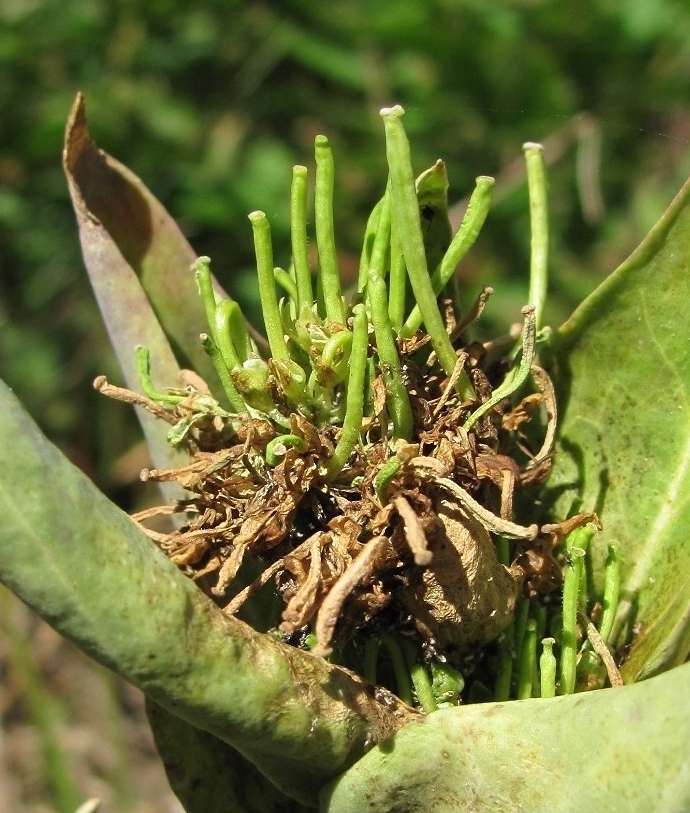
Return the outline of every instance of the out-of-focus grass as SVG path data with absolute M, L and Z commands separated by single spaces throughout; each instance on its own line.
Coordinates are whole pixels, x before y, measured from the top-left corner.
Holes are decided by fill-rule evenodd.
M 141 693 L 89 659 L 40 620 L 4 587 L 0 587 L 0 810 L 10 813 L 75 813 L 79 805 L 93 797 L 101 799 L 100 813 L 181 813 L 182 809 L 170 790 L 148 728 Z

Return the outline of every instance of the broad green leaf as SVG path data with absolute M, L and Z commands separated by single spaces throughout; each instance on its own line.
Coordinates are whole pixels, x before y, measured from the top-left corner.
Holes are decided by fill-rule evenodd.
M 392 698 L 387 706 L 377 701 L 368 686 L 348 672 L 254 630 L 242 622 L 222 613 L 191 580 L 185 577 L 123 512 L 110 502 L 46 440 L 7 387 L 0 383 L 0 458 L 4 464 L 0 473 L 0 580 L 57 629 L 86 652 L 139 687 L 159 706 L 235 748 L 286 794 L 304 804 L 314 805 L 319 787 L 362 756 L 367 747 L 419 715 Z
M 561 697 L 462 707 L 432 713 L 422 722 L 409 724 L 388 741 L 381 743 L 321 794 L 322 813 L 514 813 L 519 810 L 534 813 L 678 813 L 690 806 L 690 663 L 640 684 Z
M 83 97 L 78 94 L 67 124 L 63 163 L 77 219 L 85 264 L 105 323 L 128 387 L 137 391 L 141 390 L 134 364 L 134 349 L 137 344 L 147 345 L 151 351 L 153 380 L 158 388 L 181 386 L 178 364 L 169 342 L 169 337 L 182 362 L 213 382 L 216 378 L 210 362 L 200 345 L 199 336 L 205 325 L 202 306 L 190 265 L 196 259 L 193 251 L 170 216 L 139 179 L 124 166 L 95 146 L 88 133 Z M 145 414 L 139 415 L 155 465 L 164 467 L 183 460 L 175 455 L 166 441 L 167 426 Z
M 690 651 L 690 369 L 690 185 L 689 181 L 641 245 L 576 311 L 553 338 L 554 372 L 562 413 L 559 440 L 548 490 L 558 495 L 556 514 L 563 516 L 571 510 L 598 511 L 605 530 L 593 540 L 595 586 L 601 596 L 603 565 L 609 543 L 619 546 L 623 572 L 623 596 L 612 638 L 615 646 L 634 640 L 623 670 L 625 682 L 641 679 L 683 662 Z
M 187 813 L 308 813 L 309 808 L 287 797 L 266 781 L 256 768 L 234 749 L 209 733 L 193 726 L 147 698 L 146 708 L 148 720 L 171 787 L 180 800 Z

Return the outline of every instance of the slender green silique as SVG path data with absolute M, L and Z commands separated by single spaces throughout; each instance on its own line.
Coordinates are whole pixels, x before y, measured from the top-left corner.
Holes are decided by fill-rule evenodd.
M 577 619 L 580 591 L 584 566 L 584 549 L 577 547 L 572 547 L 569 551 L 569 562 L 565 569 L 563 586 L 562 613 L 561 655 L 560 664 L 560 694 L 572 694 L 575 688 L 577 652 L 578 643 L 577 638 Z
M 399 105 L 381 110 L 385 128 L 387 156 L 389 167 L 392 201 L 392 215 L 397 221 L 410 282 L 427 332 L 440 363 L 447 375 L 451 375 L 455 368 L 457 356 L 448 335 L 438 306 L 426 263 L 414 177 L 411 163 L 409 143 L 401 121 L 404 110 Z M 463 371 L 457 382 L 456 388 L 462 397 L 470 398 L 475 395 L 467 374 Z
M 615 546 L 609 545 L 605 568 L 604 589 L 602 603 L 602 612 L 599 629 L 602 638 L 606 643 L 611 634 L 619 602 L 621 586 L 621 570 L 619 554 Z
M 413 431 L 413 416 L 408 394 L 402 375 L 402 367 L 389 317 L 388 306 L 388 295 L 384 279 L 376 272 L 371 270 L 367 288 L 379 359 L 379 364 L 386 390 L 386 402 L 393 425 L 394 439 L 411 439 Z
M 362 663 L 362 675 L 365 680 L 372 685 L 376 685 L 377 681 L 377 664 L 380 647 L 380 639 L 376 637 L 370 637 L 365 641 Z
M 512 394 L 526 381 L 533 363 L 536 347 L 536 324 L 534 308 L 530 305 L 522 309 L 525 318 L 522 336 L 522 352 L 519 364 L 508 373 L 502 383 L 493 392 L 491 397 L 473 412 L 464 423 L 464 428 L 469 431 L 481 417 L 494 408 L 498 403 Z
M 365 289 L 371 255 L 373 250 L 374 243 L 378 229 L 380 214 L 383 203 L 383 198 L 376 203 L 369 216 L 366 225 L 360 256 L 357 291 L 361 294 Z
M 237 349 L 234 343 L 231 325 L 231 312 L 237 304 L 229 300 L 221 300 L 217 305 L 215 311 L 215 315 L 212 327 L 212 331 L 216 344 L 229 371 L 241 367 L 242 362 Z
M 221 382 L 232 411 L 236 413 L 242 413 L 247 411 L 244 400 L 240 394 L 231 377 L 230 372 L 217 345 L 209 334 L 203 333 L 200 336 L 202 346 L 210 358 L 213 364 L 219 379 Z
M 391 226 L 390 265 L 388 282 L 389 296 L 389 314 L 392 327 L 396 334 L 400 336 L 405 318 L 405 310 L 407 294 L 407 270 L 401 244 L 397 221 L 392 217 Z
M 289 352 L 284 337 L 280 312 L 276 295 L 270 225 L 267 217 L 263 211 L 253 211 L 249 216 L 253 230 L 254 242 L 257 265 L 257 275 L 260 298 L 267 338 L 273 359 L 290 359 Z
M 291 277 L 289 273 L 280 267 L 276 267 L 274 270 L 274 278 L 275 282 L 283 291 L 295 305 L 295 309 L 297 308 L 298 296 L 297 288 L 295 280 Z
M 493 178 L 486 176 L 481 176 L 476 179 L 476 184 L 460 226 L 453 238 L 438 267 L 433 270 L 431 279 L 434 292 L 437 297 L 451 279 L 459 263 L 474 244 L 483 226 L 489 211 L 493 189 L 495 182 Z M 402 336 L 411 336 L 420 328 L 422 321 L 421 312 L 417 304 L 407 318 L 402 329 Z
M 196 259 L 192 267 L 194 271 L 208 326 L 213 332 L 216 304 L 216 296 L 213 288 L 209 257 L 203 256 Z
M 346 321 L 346 311 L 342 295 L 334 232 L 333 216 L 334 166 L 332 153 L 328 139 L 319 134 L 315 139 L 316 179 L 315 184 L 315 225 L 320 271 L 319 277 L 322 287 L 325 311 L 327 319 L 344 325 Z
M 515 657 L 515 621 L 511 622 L 502 634 L 498 642 L 498 656 L 497 673 L 494 685 L 493 700 L 497 702 L 505 701 L 509 699 L 513 672 L 513 668 Z
M 385 649 L 391 664 L 393 670 L 396 686 L 396 694 L 403 702 L 409 705 L 413 705 L 412 689 L 408 667 L 402 650 L 400 645 L 393 636 L 386 634 L 381 637 L 381 642 Z
M 523 599 L 518 601 L 515 612 L 514 621 L 515 626 L 514 637 L 514 648 L 516 657 L 520 657 L 524 637 L 530 612 L 530 600 Z
M 313 290 L 308 255 L 307 216 L 307 186 L 308 170 L 305 166 L 295 165 L 293 169 L 290 203 L 292 259 L 293 263 L 297 292 L 298 314 L 306 303 L 310 307 L 313 300 Z
M 362 303 L 354 307 L 353 316 L 353 336 L 349 376 L 347 387 L 346 409 L 340 436 L 332 457 L 327 461 L 327 475 L 332 480 L 341 472 L 360 437 L 362 422 L 367 362 L 368 336 L 368 323 L 366 309 Z
M 526 699 L 532 696 L 533 675 L 536 667 L 537 622 L 531 618 L 526 623 L 525 630 L 519 655 L 519 666 L 517 692 L 517 699 Z
M 534 305 L 537 330 L 541 329 L 547 292 L 548 274 L 548 251 L 549 245 L 548 222 L 548 213 L 545 170 L 542 144 L 527 142 L 523 146 L 526 163 L 530 210 L 531 248 L 530 273 L 530 282 L 528 302 Z
M 556 681 L 557 665 L 556 658 L 553 652 L 553 646 L 556 640 L 552 637 L 542 638 L 542 651 L 539 662 L 540 684 L 540 693 L 542 698 L 547 698 L 554 697 L 556 693 Z
M 390 189 L 388 186 L 381 203 L 377 230 L 374 239 L 364 282 L 368 279 L 369 274 L 374 273 L 383 277 L 386 272 L 387 261 L 389 256 L 391 231 L 391 204 Z

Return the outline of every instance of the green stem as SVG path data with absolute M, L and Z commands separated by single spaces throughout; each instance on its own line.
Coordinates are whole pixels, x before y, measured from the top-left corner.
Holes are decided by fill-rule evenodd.
M 428 714 L 438 710 L 438 706 L 434 694 L 432 684 L 427 671 L 425 667 L 417 662 L 413 662 L 409 668 L 409 673 L 414 687 L 418 702 L 424 712 Z
M 159 391 L 152 382 L 150 375 L 150 353 L 149 348 L 138 344 L 135 348 L 135 367 L 144 392 L 149 399 L 158 403 L 176 405 L 180 403 L 187 396 L 181 395 L 175 395 Z
M 396 694 L 401 700 L 411 706 L 413 702 L 409 671 L 402 650 L 396 640 L 391 636 L 386 634 L 381 637 L 381 641 L 385 648 L 392 667 L 396 683 Z
M 328 139 L 319 134 L 315 139 L 316 176 L 315 187 L 315 219 L 316 239 L 319 257 L 320 276 L 327 319 L 344 325 L 346 321 L 346 311 L 342 296 L 334 235 L 333 214 L 334 170 L 333 158 Z
M 234 383 L 220 351 L 213 339 L 209 334 L 203 333 L 200 336 L 202 347 L 209 356 L 215 368 L 224 390 L 232 411 L 236 413 L 243 413 L 247 411 L 245 403 Z
M 537 636 L 536 632 L 537 624 L 534 619 L 529 619 L 526 625 L 520 653 L 520 660 L 517 693 L 517 699 L 527 699 L 532 696 L 533 674 L 536 667 L 536 644 Z
M 216 296 L 213 288 L 209 257 L 204 256 L 197 258 L 192 267 L 195 273 L 199 290 L 205 313 L 207 322 L 209 329 L 213 331 L 216 305 Z
M 388 313 L 388 295 L 384 279 L 373 268 L 370 272 L 367 292 L 371 308 L 371 317 L 373 323 L 380 366 L 386 391 L 386 401 L 393 424 L 394 440 L 399 438 L 410 440 L 413 432 L 413 416 L 407 389 L 403 381 L 402 367 Z
M 541 329 L 547 291 L 548 275 L 548 250 L 549 246 L 548 217 L 545 170 L 542 144 L 528 142 L 523 145 L 526 162 L 530 207 L 531 249 L 529 303 L 535 306 L 536 323 L 537 329 Z
M 293 176 L 291 188 L 290 208 L 291 222 L 291 246 L 297 292 L 298 314 L 305 303 L 311 306 L 313 300 L 313 289 L 308 257 L 307 214 L 307 181 L 308 171 L 306 167 L 298 165 L 293 167 Z
M 599 630 L 602 639 L 606 644 L 611 634 L 620 596 L 621 583 L 620 560 L 617 550 L 614 546 L 610 544 L 605 567 L 604 588 L 602 606 L 602 613 Z
M 569 552 L 570 561 L 565 570 L 563 589 L 562 610 L 562 629 L 560 675 L 560 693 L 565 695 L 574 693 L 576 674 L 577 646 L 577 618 L 580 588 L 584 566 L 584 549 L 572 547 Z
M 391 226 L 390 266 L 389 277 L 389 314 L 392 327 L 396 334 L 400 335 L 403 326 L 407 293 L 407 270 L 402 250 L 397 221 L 392 219 Z
M 240 307 L 230 300 L 222 300 L 216 305 L 215 316 L 212 325 L 215 342 L 229 371 L 241 367 L 242 361 L 241 361 L 233 340 L 231 321 L 233 318 L 233 311 Z
M 490 206 L 492 193 L 495 182 L 493 178 L 486 176 L 481 176 L 476 179 L 476 186 L 471 197 L 461 224 L 438 267 L 432 273 L 432 285 L 437 297 L 452 278 L 457 266 L 475 242 L 486 219 Z M 418 304 L 413 309 L 402 327 L 401 335 L 407 337 L 412 336 L 420 327 L 423 320 Z
M 515 623 L 511 622 L 502 635 L 498 644 L 498 663 L 497 674 L 494 686 L 493 700 L 497 702 L 505 701 L 509 699 L 515 653 Z
M 359 282 L 362 286 L 363 291 L 366 287 L 370 273 L 374 273 L 384 277 L 386 270 L 386 262 L 390 246 L 391 224 L 391 209 L 390 190 L 388 186 L 381 203 L 377 228 L 368 262 L 360 276 Z
M 494 408 L 498 403 L 512 394 L 524 383 L 528 376 L 534 359 L 536 346 L 536 324 L 533 306 L 527 306 L 521 310 L 525 318 L 522 337 L 522 352 L 519 365 L 511 370 L 489 399 L 474 411 L 465 422 L 464 429 L 468 432 L 480 418 Z
M 447 375 L 451 375 L 455 368 L 457 356 L 448 335 L 438 306 L 426 263 L 418 203 L 408 141 L 401 120 L 404 110 L 399 105 L 380 111 L 384 121 L 392 198 L 393 216 L 397 221 L 410 283 L 427 332 L 440 363 Z M 470 398 L 475 395 L 467 374 L 463 371 L 455 387 L 463 398 Z
M 529 600 L 523 599 L 518 602 L 515 613 L 515 626 L 514 643 L 516 656 L 519 656 L 522 650 L 522 646 L 525 633 L 530 610 L 530 604 Z
M 289 273 L 280 267 L 276 267 L 274 270 L 274 279 L 276 283 L 288 296 L 290 300 L 295 303 L 295 307 L 297 307 L 298 295 L 296 283 Z
M 290 359 L 283 333 L 281 318 L 276 295 L 270 225 L 265 213 L 260 211 L 253 211 L 249 216 L 253 230 L 259 291 L 266 332 L 271 354 L 275 359 Z
M 340 436 L 333 454 L 327 464 L 327 477 L 332 480 L 341 472 L 360 437 L 362 420 L 367 362 L 368 338 L 368 323 L 366 309 L 362 303 L 354 307 L 353 316 L 353 338 L 347 389 L 346 409 Z
M 272 439 L 266 446 L 265 455 L 265 459 L 267 464 L 272 467 L 277 466 L 284 458 L 286 453 L 289 448 L 295 448 L 302 452 L 307 451 L 307 445 L 304 439 L 298 435 L 290 434 L 284 434 Z
M 555 696 L 556 690 L 556 680 L 557 664 L 556 659 L 553 653 L 553 646 L 556 640 L 550 636 L 542 640 L 542 645 L 543 649 L 540 658 L 540 693 L 542 698 L 550 698 Z
M 374 489 L 381 505 L 384 506 L 388 503 L 387 494 L 387 489 L 389 484 L 400 469 L 402 465 L 402 461 L 399 457 L 395 456 L 382 465 L 374 479 Z
M 378 228 L 383 199 L 376 203 L 367 220 L 360 258 L 357 289 L 358 293 L 362 293 L 366 287 L 366 283 L 371 256 Z
M 331 336 L 324 346 L 321 356 L 321 364 L 333 373 L 335 383 L 339 383 L 343 381 L 348 377 L 349 367 L 353 336 L 349 330 L 340 330 Z

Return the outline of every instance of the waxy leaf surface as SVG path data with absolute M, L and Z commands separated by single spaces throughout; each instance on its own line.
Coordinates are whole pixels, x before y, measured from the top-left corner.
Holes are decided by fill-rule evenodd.
M 322 813 L 515 813 L 522 810 L 531 813 L 678 813 L 690 806 L 690 664 L 635 685 L 559 697 L 460 707 L 432 713 L 422 722 L 409 724 L 390 740 L 382 742 L 322 794 Z
M 126 515 L 113 504 L 43 436 L 8 388 L 0 381 L 0 459 L 8 462 L 0 471 L 0 580 L 65 636 L 76 642 L 83 650 L 142 689 L 157 705 L 237 749 L 281 790 L 301 803 L 315 805 L 319 787 L 364 754 L 366 744 L 377 741 L 419 715 L 392 698 L 386 707 L 373 698 L 372 689 L 351 674 L 309 654 L 254 631 L 244 623 L 221 612 L 190 579 L 184 576 Z
M 641 245 L 577 310 L 554 337 L 554 373 L 562 414 L 559 442 L 548 487 L 557 497 L 556 515 L 562 516 L 574 510 L 598 511 L 604 530 L 592 541 L 594 557 L 593 577 L 599 596 L 602 590 L 603 567 L 609 543 L 617 546 L 622 560 L 623 592 L 613 638 L 614 647 L 634 641 L 622 671 L 626 681 L 638 680 L 685 661 L 690 647 L 690 394 L 690 185 L 689 181 Z

